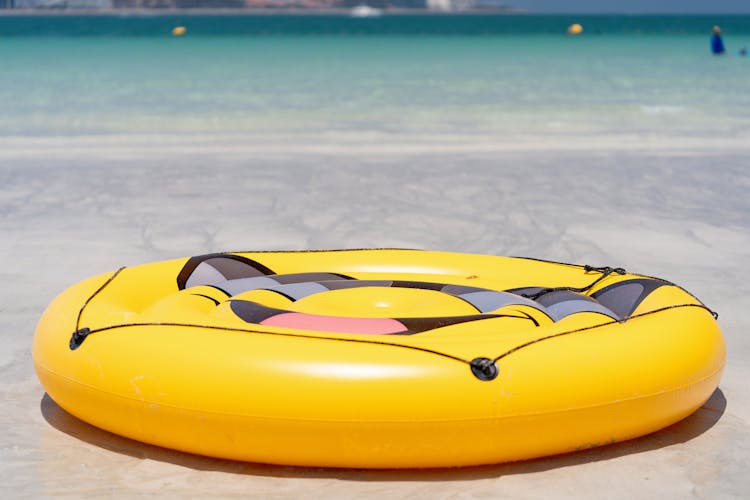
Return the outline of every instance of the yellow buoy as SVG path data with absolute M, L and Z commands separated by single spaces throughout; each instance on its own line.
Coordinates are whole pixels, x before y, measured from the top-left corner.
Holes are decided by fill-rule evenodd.
M 181 36 L 185 35 L 187 30 L 184 26 L 178 26 L 174 28 L 173 27 L 172 34 L 174 36 Z
M 582 25 L 576 23 L 571 25 L 567 28 L 567 33 L 570 35 L 579 35 L 583 32 L 583 28 Z

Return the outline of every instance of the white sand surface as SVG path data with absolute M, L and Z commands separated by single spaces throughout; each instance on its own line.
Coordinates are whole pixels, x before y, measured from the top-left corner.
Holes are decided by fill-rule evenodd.
M 750 292 L 750 146 L 740 140 L 658 142 L 636 137 L 598 142 L 556 140 L 540 146 L 528 141 L 495 144 L 425 138 L 406 143 L 374 137 L 289 144 L 258 139 L 237 143 L 136 139 L 3 139 L 0 143 L 0 324 L 3 344 L 0 350 L 0 497 L 170 497 L 462 499 L 511 498 L 746 498 L 750 491 L 750 350 L 748 309 Z M 533 257 L 596 265 L 610 265 L 669 279 L 689 289 L 719 314 L 729 353 L 721 386 L 701 409 L 681 423 L 640 439 L 581 452 L 518 463 L 462 469 L 415 471 L 375 471 L 285 467 L 233 462 L 190 455 L 142 444 L 101 431 L 70 416 L 46 396 L 34 373 L 30 351 L 34 327 L 45 306 L 64 288 L 86 277 L 122 266 L 223 250 L 347 248 L 393 246 Z

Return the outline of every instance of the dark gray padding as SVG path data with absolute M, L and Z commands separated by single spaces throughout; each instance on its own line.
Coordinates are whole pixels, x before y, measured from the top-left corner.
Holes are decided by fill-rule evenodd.
M 474 287 L 470 286 L 458 285 L 445 285 L 439 290 L 445 293 L 457 296 L 474 292 L 485 291 L 494 291 L 484 288 Z
M 269 287 L 267 289 L 281 294 L 295 301 L 317 293 L 329 291 L 330 290 L 318 282 L 303 282 L 301 283 L 295 283 L 280 285 Z
M 622 318 L 628 318 L 646 297 L 655 290 L 670 283 L 661 280 L 645 278 L 639 278 L 637 279 L 627 280 L 610 285 L 592 294 L 592 297 L 602 304 L 616 313 Z
M 318 272 L 309 272 L 307 273 L 279 274 L 271 276 L 277 281 L 282 284 L 288 284 L 308 282 L 337 281 L 344 281 L 353 280 L 350 277 L 334 273 Z
M 214 284 L 226 281 L 226 277 L 217 269 L 206 262 L 202 262 L 195 268 L 188 278 L 185 284 L 185 288 L 204 285 L 214 285 Z
M 193 272 L 187 282 L 187 286 L 210 285 L 225 291 L 229 296 L 234 296 L 244 292 L 260 289 L 265 289 L 279 292 L 295 300 L 311 294 L 329 290 L 325 286 L 319 285 L 316 281 L 323 280 L 340 280 L 344 282 L 350 281 L 350 278 L 331 273 L 303 273 L 280 275 L 257 276 L 246 278 L 231 279 L 227 280 L 213 267 L 203 261 Z M 285 292 L 278 287 L 299 284 L 304 285 L 290 288 Z M 303 286 L 309 283 L 309 287 Z
M 284 310 L 268 307 L 251 301 L 239 300 L 230 300 L 230 306 L 233 312 L 240 318 L 248 323 L 259 324 L 263 321 L 273 316 L 288 312 Z
M 616 313 L 590 297 L 579 293 L 565 290 L 557 290 L 542 295 L 536 300 L 545 307 L 549 315 L 554 321 L 558 321 L 572 314 L 580 312 L 592 312 L 602 314 L 616 320 L 622 319 Z
M 540 304 L 526 298 L 511 293 L 486 290 L 460 294 L 456 296 L 472 304 L 479 312 L 484 313 L 492 312 L 504 306 L 511 305 L 525 305 L 539 310 L 543 310 Z
M 191 286 L 210 285 L 220 281 L 275 274 L 271 269 L 256 261 L 240 255 L 224 253 L 213 253 L 189 258 L 177 275 L 176 282 L 178 289 L 182 290 Z M 201 269 L 197 275 L 193 276 L 200 266 Z
M 339 280 L 337 281 L 324 281 L 320 283 L 330 290 L 348 289 L 352 288 L 371 287 L 390 287 L 393 285 L 393 281 L 383 280 Z
M 279 286 L 279 282 L 271 277 L 263 276 L 257 276 L 259 277 L 244 278 L 225 281 L 213 284 L 213 286 L 222 290 L 230 296 L 234 296 L 244 292 L 259 289 L 265 289 L 276 286 Z
M 240 260 L 224 257 L 216 257 L 208 259 L 201 263 L 201 265 L 210 265 L 220 272 L 226 279 L 234 279 L 265 275 L 261 271 Z
M 264 276 L 263 272 L 239 257 L 233 256 L 217 256 L 207 258 L 199 263 L 197 265 L 186 278 L 184 282 L 184 288 L 203 285 L 214 285 L 222 281 L 252 277 L 259 276 Z M 182 275 L 186 269 L 183 269 Z
M 546 289 L 543 287 L 538 287 L 526 287 L 506 290 L 506 292 L 526 297 L 531 297 Z

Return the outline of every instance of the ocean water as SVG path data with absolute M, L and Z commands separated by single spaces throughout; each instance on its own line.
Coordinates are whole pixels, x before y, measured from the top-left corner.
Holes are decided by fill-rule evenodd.
M 750 45 L 750 16 L 707 16 L 390 16 L 356 20 L 345 16 L 127 17 L 109 16 L 63 17 L 0 17 L 0 137 L 200 137 L 239 142 L 273 138 L 291 143 L 302 141 L 328 141 L 354 134 L 403 141 L 418 136 L 477 141 L 516 140 L 539 143 L 585 137 L 588 141 L 624 136 L 646 139 L 739 138 L 750 130 L 749 58 L 737 56 L 739 48 Z M 720 58 L 709 53 L 708 34 L 714 23 L 723 25 L 728 54 Z M 587 30 L 581 37 L 566 37 L 564 28 L 575 19 Z M 178 39 L 170 36 L 172 26 L 186 25 L 189 35 Z

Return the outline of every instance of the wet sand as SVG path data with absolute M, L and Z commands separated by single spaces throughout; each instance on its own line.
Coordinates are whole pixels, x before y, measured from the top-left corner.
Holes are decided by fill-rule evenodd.
M 563 141 L 541 145 L 454 143 L 429 139 L 404 143 L 369 138 L 329 143 L 212 143 L 200 142 L 15 139 L 0 140 L 0 250 L 5 265 L 0 272 L 3 347 L 0 351 L 0 427 L 0 488 L 3 498 L 161 495 L 173 497 L 344 498 L 743 498 L 750 489 L 747 465 L 750 455 L 750 380 L 747 306 L 750 289 L 749 148 L 740 140 L 661 143 Z M 162 449 L 109 434 L 73 418 L 46 396 L 34 373 L 30 351 L 34 327 L 45 306 L 65 287 L 86 277 L 122 266 L 224 250 L 384 247 L 406 247 L 534 257 L 561 261 L 625 267 L 630 271 L 663 277 L 684 286 L 718 313 L 727 344 L 728 361 L 720 387 L 700 410 L 680 423 L 646 437 L 571 454 L 517 463 L 461 469 L 414 471 L 377 471 L 287 467 L 224 461 Z

